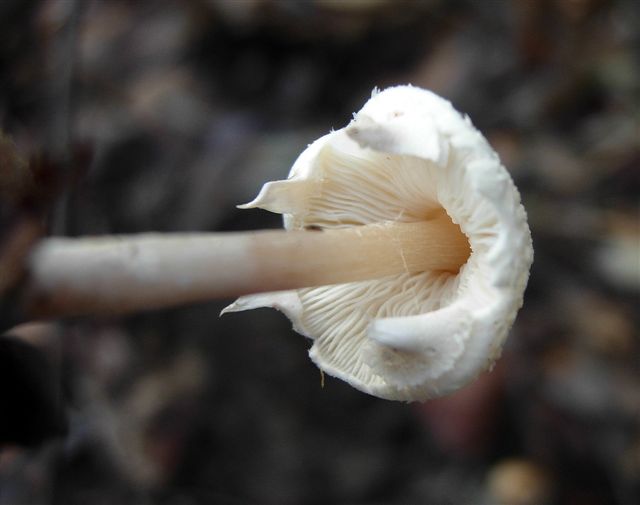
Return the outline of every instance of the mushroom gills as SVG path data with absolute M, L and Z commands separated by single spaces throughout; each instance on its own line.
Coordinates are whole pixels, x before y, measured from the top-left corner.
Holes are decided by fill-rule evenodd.
M 360 382 L 368 384 L 386 381 L 373 371 L 384 361 L 388 368 L 398 371 L 398 380 L 410 385 L 423 381 L 425 369 L 436 373 L 445 365 L 440 356 L 445 338 L 431 344 L 432 352 L 427 348 L 402 349 L 390 342 L 377 341 L 368 333 L 378 320 L 423 314 L 444 308 L 455 299 L 459 284 L 458 273 L 470 255 L 469 241 L 438 201 L 439 181 L 454 174 L 442 174 L 443 168 L 428 160 L 410 156 L 379 152 L 359 146 L 342 132 L 334 132 L 335 138 L 320 149 L 309 174 L 295 174 L 288 180 L 268 183 L 253 202 L 246 205 L 284 213 L 286 227 L 290 230 L 314 228 L 335 229 L 389 222 L 410 223 L 446 219 L 452 223 L 451 230 L 459 241 L 461 252 L 458 267 L 448 271 L 403 272 L 381 278 L 348 283 L 312 287 L 296 290 L 296 311 L 288 311 L 282 303 L 270 304 L 268 296 L 244 297 L 239 300 L 236 310 L 263 305 L 275 306 L 286 313 L 294 322 L 295 329 L 315 340 L 310 356 L 327 371 L 327 363 L 333 364 L 329 373 L 340 376 L 342 370 L 348 370 Z M 420 244 L 416 244 L 412 254 L 419 254 Z M 432 367 L 424 358 L 432 355 Z M 446 349 L 451 360 L 456 356 Z
M 291 290 L 274 296 L 246 297 L 233 304 L 231 310 L 268 305 L 285 311 L 297 331 L 314 340 L 309 355 L 323 371 L 377 397 L 399 400 L 423 400 L 456 391 L 489 367 L 497 357 L 522 300 L 533 255 L 530 234 L 520 196 L 504 166 L 481 133 L 447 101 L 426 90 L 408 86 L 396 86 L 372 95 L 350 124 L 313 142 L 296 160 L 287 180 L 266 185 L 250 206 L 270 208 L 284 214 L 284 225 L 288 230 L 354 228 L 385 222 L 417 223 L 449 218 L 452 234 L 461 237 L 461 248 L 467 253 L 450 269 L 401 270 L 387 277 Z M 284 196 L 290 190 L 296 194 Z

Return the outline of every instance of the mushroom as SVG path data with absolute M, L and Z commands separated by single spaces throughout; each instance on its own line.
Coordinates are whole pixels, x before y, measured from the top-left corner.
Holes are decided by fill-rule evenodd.
M 460 268 L 399 271 L 381 278 L 241 297 L 222 312 L 233 312 L 266 306 L 282 310 L 292 321 L 295 330 L 313 340 L 309 355 L 322 371 L 344 380 L 361 391 L 383 398 L 397 400 L 424 400 L 456 391 L 492 365 L 499 356 L 509 330 L 521 305 L 533 256 L 530 232 L 520 195 L 498 157 L 478 130 L 445 100 L 426 90 L 409 86 L 396 86 L 374 94 L 347 127 L 334 131 L 312 143 L 295 162 L 287 180 L 267 183 L 256 198 L 242 208 L 258 207 L 283 214 L 285 229 L 358 229 L 378 222 L 425 223 L 445 220 L 457 226 L 467 238 L 472 253 Z M 380 242 L 363 254 L 363 260 L 376 255 Z M 451 227 L 449 237 L 456 237 L 457 230 Z
M 287 180 L 266 183 L 255 200 L 241 208 L 259 207 L 283 214 L 286 230 L 219 234 L 144 234 L 140 236 L 45 240 L 35 248 L 27 263 L 28 283 L 23 290 L 25 313 L 32 318 L 127 312 L 215 298 L 243 295 L 222 313 L 264 307 L 278 308 L 291 319 L 295 330 L 313 340 L 310 357 L 324 372 L 342 379 L 358 389 L 381 398 L 412 401 L 443 395 L 462 387 L 496 360 L 522 301 L 533 254 L 529 229 L 517 188 L 484 137 L 445 100 L 428 91 L 409 86 L 398 86 L 375 93 L 347 127 L 334 131 L 312 143 L 297 159 Z

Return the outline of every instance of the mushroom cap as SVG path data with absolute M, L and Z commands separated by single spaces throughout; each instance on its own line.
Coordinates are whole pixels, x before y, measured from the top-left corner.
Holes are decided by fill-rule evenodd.
M 468 238 L 472 254 L 457 274 L 442 272 L 405 273 L 373 280 L 241 297 L 224 311 L 237 311 L 267 306 L 277 308 L 291 318 L 295 330 L 313 340 L 309 356 L 326 373 L 344 380 L 357 389 L 382 398 L 409 401 L 429 399 L 456 391 L 492 365 L 500 354 L 504 342 L 522 302 L 534 253 L 524 208 L 512 179 L 482 134 L 446 100 L 429 91 L 411 86 L 396 86 L 374 94 L 346 127 L 328 134 L 313 142 L 297 159 L 287 180 L 267 183 L 254 201 L 242 207 L 259 207 L 283 214 L 286 229 L 302 229 L 309 226 L 338 228 L 391 220 L 408 222 L 427 219 L 444 210 Z

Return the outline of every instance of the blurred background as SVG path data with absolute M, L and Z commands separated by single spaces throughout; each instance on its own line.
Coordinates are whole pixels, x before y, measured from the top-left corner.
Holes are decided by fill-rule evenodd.
M 285 177 L 296 156 L 315 138 L 345 125 L 377 87 L 409 83 L 436 91 L 469 116 L 495 147 L 520 189 L 533 233 L 535 260 L 524 305 L 497 368 L 454 396 L 421 404 L 394 403 L 367 396 L 328 376 L 322 387 L 320 373 L 307 357 L 309 341 L 294 332 L 285 316 L 267 309 L 218 317 L 227 300 L 115 319 L 85 319 L 7 329 L 0 343 L 0 504 L 432 504 L 595 505 L 640 503 L 640 131 L 640 3 L 636 0 L 184 0 L 1 0 L 0 5 L 0 126 L 39 175 L 40 192 L 28 209 L 47 213 L 48 233 L 68 236 L 151 231 L 230 230 L 280 227 L 279 216 L 260 211 L 239 211 L 234 205 L 250 200 L 265 181 Z M 26 210 L 2 202 L 0 241 L 8 241 Z

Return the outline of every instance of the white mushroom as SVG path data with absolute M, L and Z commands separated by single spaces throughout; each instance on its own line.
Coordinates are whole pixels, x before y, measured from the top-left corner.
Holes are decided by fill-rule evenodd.
M 310 145 L 295 162 L 288 180 L 267 183 L 254 201 L 243 207 L 260 207 L 283 214 L 286 230 L 236 233 L 148 234 L 119 237 L 54 238 L 41 241 L 26 259 L 26 281 L 17 300 L 17 320 L 93 314 L 116 314 L 246 294 L 226 309 L 227 313 L 264 306 L 277 307 L 290 317 L 296 330 L 314 340 L 309 355 L 323 371 L 345 380 L 362 391 L 387 399 L 422 400 L 454 391 L 491 366 L 500 353 L 505 338 L 522 301 L 532 257 L 531 239 L 520 197 L 510 177 L 482 135 L 446 101 L 425 90 L 402 85 L 375 94 L 347 127 L 329 134 Z
M 446 217 L 458 225 L 469 241 L 472 253 L 459 271 L 410 271 L 362 281 L 245 296 L 226 308 L 224 313 L 268 306 L 282 310 L 292 321 L 295 330 L 314 340 L 309 356 L 324 372 L 342 379 L 358 389 L 381 398 L 400 400 L 423 400 L 453 392 L 493 365 L 499 354 L 522 301 L 533 255 L 530 233 L 518 191 L 486 139 L 449 102 L 428 91 L 410 86 L 398 86 L 375 93 L 347 127 L 334 131 L 311 144 L 296 161 L 287 180 L 267 183 L 254 201 L 243 207 L 259 207 L 283 214 L 287 230 L 349 228 L 389 221 L 407 223 L 428 222 Z

